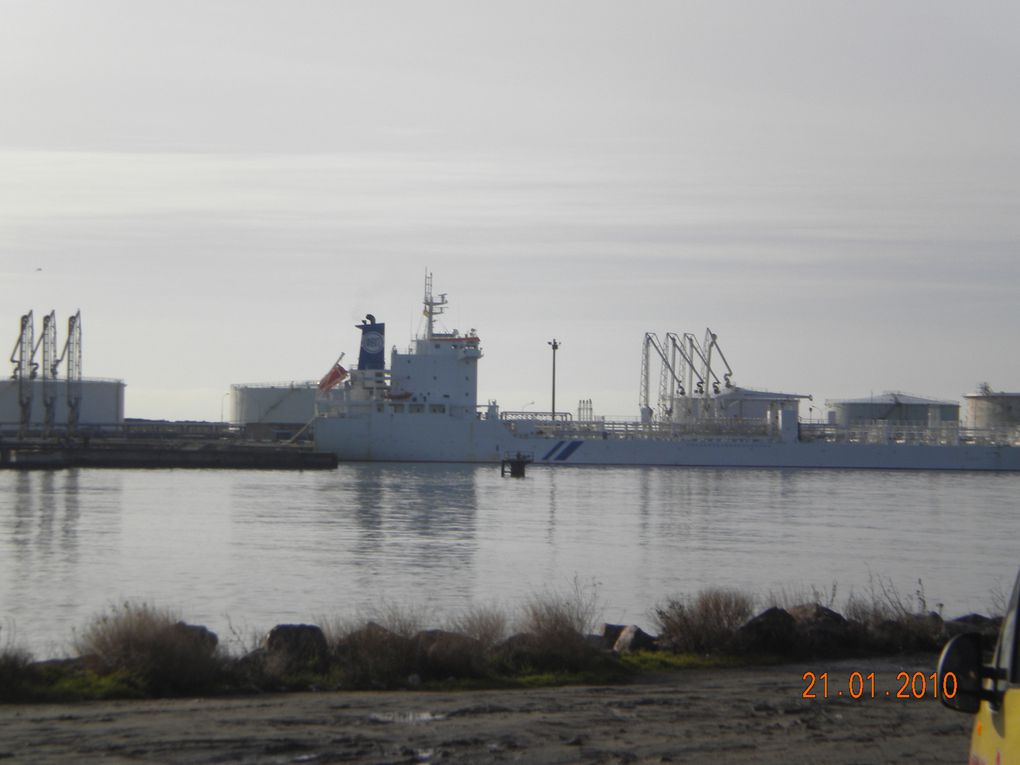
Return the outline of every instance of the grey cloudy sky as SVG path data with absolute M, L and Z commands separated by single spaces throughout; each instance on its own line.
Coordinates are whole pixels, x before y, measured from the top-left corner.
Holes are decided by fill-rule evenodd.
M 0 0 L 0 321 L 13 345 L 22 311 L 84 312 L 86 374 L 126 379 L 128 416 L 217 418 L 229 383 L 319 377 L 341 350 L 355 351 L 354 321 L 369 311 L 388 322 L 389 341 L 404 346 L 415 329 L 425 267 L 453 302 L 449 327 L 478 329 L 484 343 L 480 393 L 513 408 L 548 398 L 549 338 L 560 338 L 560 401 L 593 397 L 597 414 L 636 414 L 640 343 L 644 331 L 715 329 L 742 385 L 834 396 L 858 396 L 891 388 L 955 399 L 986 378 L 997 388 L 1020 389 L 1020 257 L 1020 45 L 1020 6 L 1011 2 L 370 2 L 52 2 Z

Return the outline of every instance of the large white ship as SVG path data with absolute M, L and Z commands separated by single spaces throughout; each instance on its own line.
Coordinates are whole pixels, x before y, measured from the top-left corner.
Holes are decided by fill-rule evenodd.
M 710 331 L 700 344 L 691 334 L 667 334 L 665 342 L 646 334 L 639 420 L 617 423 L 592 416 L 589 407 L 582 406 L 576 418 L 570 413 L 505 412 L 494 402 L 477 405 L 477 365 L 483 354 L 474 329 L 467 334 L 437 331 L 436 322 L 447 304 L 446 295 L 432 296 L 431 276 L 427 276 L 424 295 L 425 331 L 404 354 L 393 348 L 387 369 L 385 362 L 385 326 L 370 315 L 362 322 L 359 363 L 349 374 L 338 363 L 321 382 L 314 428 L 315 447 L 347 461 L 497 462 L 523 455 L 537 464 L 959 470 L 1020 471 L 1020 448 L 1016 432 L 966 432 L 955 422 L 898 423 L 889 421 L 850 425 L 799 421 L 799 401 L 807 396 L 747 390 L 731 384 L 732 372 Z M 650 399 L 649 357 L 661 362 L 659 398 L 654 411 Z

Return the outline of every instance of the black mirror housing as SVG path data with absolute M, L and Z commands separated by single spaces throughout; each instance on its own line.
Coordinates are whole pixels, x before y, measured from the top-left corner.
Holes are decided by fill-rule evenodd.
M 939 696 L 943 704 L 953 710 L 972 714 L 978 711 L 981 699 L 986 697 L 982 690 L 983 669 L 982 664 L 982 637 L 976 633 L 966 633 L 952 638 L 945 646 L 940 656 L 937 669 L 939 686 L 944 692 Z

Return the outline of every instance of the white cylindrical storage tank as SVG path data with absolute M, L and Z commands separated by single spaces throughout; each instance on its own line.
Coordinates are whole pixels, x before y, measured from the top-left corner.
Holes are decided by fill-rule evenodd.
M 988 385 L 982 385 L 979 391 L 965 396 L 968 427 L 979 429 L 997 429 L 1013 427 L 1020 425 L 1020 392 L 993 392 Z
M 94 378 L 86 378 L 81 381 L 78 424 L 95 426 L 121 424 L 124 420 L 124 401 L 125 383 L 121 380 Z M 20 426 L 21 414 L 18 380 L 6 379 L 0 382 L 0 424 L 7 428 Z M 29 381 L 32 397 L 30 426 L 35 428 L 44 426 L 45 412 L 43 380 L 37 379 Z M 59 379 L 51 383 L 55 401 L 54 424 L 58 426 L 66 425 L 68 413 L 67 401 L 68 385 L 66 380 Z
M 959 404 L 952 402 L 935 400 L 893 392 L 889 392 L 867 398 L 848 400 L 826 401 L 834 414 L 835 424 L 844 427 L 873 422 L 884 422 L 927 427 L 935 425 L 958 423 L 959 417 Z
M 315 401 L 318 385 L 317 381 L 301 381 L 277 384 L 239 384 L 231 385 L 231 423 L 237 425 L 262 424 L 305 424 L 315 416 Z

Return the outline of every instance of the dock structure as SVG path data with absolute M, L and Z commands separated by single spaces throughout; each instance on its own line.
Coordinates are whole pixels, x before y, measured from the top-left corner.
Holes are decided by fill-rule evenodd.
M 241 442 L 216 443 L 206 441 L 167 439 L 155 441 L 126 441 L 110 439 L 86 444 L 80 441 L 60 443 L 39 441 L 4 441 L 0 446 L 0 469 L 28 470 L 33 469 L 94 468 L 139 468 L 324 470 L 336 469 L 338 462 L 336 454 L 317 452 L 305 445 L 247 443 Z
M 526 465 L 533 461 L 533 456 L 517 452 L 514 456 L 505 458 L 501 460 L 501 477 L 508 476 L 518 478 L 524 478 Z

